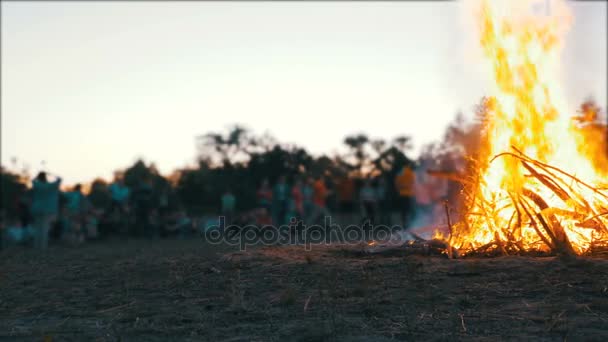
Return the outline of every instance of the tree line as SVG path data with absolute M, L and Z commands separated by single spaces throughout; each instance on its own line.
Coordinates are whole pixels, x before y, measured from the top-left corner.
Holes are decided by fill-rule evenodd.
M 127 186 L 134 187 L 143 179 L 151 179 L 155 193 L 168 195 L 170 206 L 184 208 L 193 213 L 216 212 L 221 195 L 228 189 L 237 197 L 237 208 L 242 211 L 256 206 L 256 191 L 262 181 L 267 178 L 272 184 L 283 174 L 291 182 L 300 177 L 317 177 L 324 175 L 332 187 L 332 182 L 346 177 L 358 180 L 369 177 L 383 177 L 391 185 L 395 175 L 406 165 L 414 167 L 423 163 L 439 170 L 450 171 L 455 167 L 453 163 L 456 157 L 473 162 L 483 139 L 483 124 L 488 114 L 487 106 L 489 99 L 484 97 L 473 109 L 474 114 L 470 120 L 459 112 L 448 126 L 441 140 L 423 147 L 418 158 L 411 158 L 412 138 L 404 134 L 390 139 L 371 137 L 363 133 L 352 134 L 342 139 L 347 151 L 343 154 L 314 156 L 304 148 L 296 145 L 281 143 L 269 134 L 256 134 L 243 126 L 235 125 L 222 132 L 212 132 L 196 137 L 197 166 L 175 170 L 171 175 L 162 175 L 154 164 L 139 160 L 126 169 L 116 171 L 123 177 Z M 606 122 L 598 105 L 591 98 L 582 104 L 574 120 L 591 140 L 603 142 L 599 144 L 587 144 L 581 148 L 606 155 Z M 29 178 L 27 170 L 11 170 L 1 167 L 2 207 L 9 215 L 13 208 L 13 198 L 26 190 Z M 110 203 L 107 180 L 95 179 L 89 185 L 88 195 L 92 204 L 99 208 L 106 208 Z M 388 199 L 396 197 L 394 188 L 389 186 Z M 606 164 L 607 158 L 600 158 L 593 162 Z M 597 165 L 607 169 L 608 165 Z M 475 167 L 469 163 L 466 167 Z

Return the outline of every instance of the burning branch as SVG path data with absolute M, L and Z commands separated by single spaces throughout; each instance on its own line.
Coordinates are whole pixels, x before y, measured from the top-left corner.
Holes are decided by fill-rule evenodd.
M 578 254 L 571 241 L 585 236 L 573 228 L 591 229 L 604 234 L 593 234 L 589 243 L 589 247 L 600 237 L 606 238 L 607 229 L 603 219 L 608 215 L 608 211 L 601 214 L 597 213 L 598 202 L 601 209 L 608 204 L 608 195 L 557 167 L 541 162 L 530 157 L 513 147 L 516 153 L 506 152 L 498 154 L 491 159 L 490 164 L 499 158 L 511 157 L 518 160 L 522 166 L 537 183 L 531 183 L 538 191 L 525 187 L 516 193 L 508 192 L 509 203 L 499 202 L 481 197 L 476 197 L 476 208 L 482 212 L 472 212 L 467 215 L 478 215 L 489 225 L 488 229 L 493 232 L 492 241 L 481 246 L 464 252 L 469 254 L 484 253 L 493 250 L 502 254 L 509 254 L 510 250 L 524 252 L 543 249 L 535 246 L 528 241 L 527 246 L 522 242 L 522 232 L 525 227 L 531 227 L 536 236 L 540 239 L 539 243 L 545 246 L 549 252 L 560 255 L 573 255 Z M 540 193 L 555 195 L 565 205 L 574 209 L 570 210 L 549 206 L 548 202 Z M 512 211 L 505 226 L 501 227 L 500 220 L 496 220 L 506 210 Z M 590 190 L 594 198 L 590 201 L 584 198 L 590 194 L 584 190 Z M 528 217 L 529 222 L 522 221 L 522 211 Z M 569 185 L 566 179 L 574 183 Z M 543 187 L 549 191 L 542 191 Z M 515 216 L 517 220 L 514 225 Z

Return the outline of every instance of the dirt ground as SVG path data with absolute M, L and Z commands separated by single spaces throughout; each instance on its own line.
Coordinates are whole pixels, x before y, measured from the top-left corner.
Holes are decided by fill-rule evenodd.
M 203 341 L 304 341 L 467 340 L 480 341 L 513 340 L 558 341 L 569 340 L 608 341 L 608 260 L 585 258 L 567 261 L 550 258 L 513 257 L 450 260 L 439 257 L 412 256 L 402 257 L 362 256 L 343 246 L 315 246 L 308 252 L 300 246 L 257 247 L 244 252 L 235 252 L 226 246 L 209 246 L 200 241 L 105 241 L 77 247 L 54 246 L 44 253 L 16 247 L 0 252 L 0 340 L 63 341 L 161 341 L 180 340 Z

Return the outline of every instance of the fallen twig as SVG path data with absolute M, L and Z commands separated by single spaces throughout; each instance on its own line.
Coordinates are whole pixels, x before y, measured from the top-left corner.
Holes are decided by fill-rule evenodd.
M 125 304 L 109 308 L 101 310 L 96 311 L 96 313 L 104 313 L 116 310 L 130 306 L 135 303 L 135 300 L 132 301 L 132 302 Z
M 308 309 L 309 304 L 311 299 L 311 295 L 309 295 L 309 296 L 305 302 L 303 309 L 303 310 L 305 313 Z
M 466 332 L 467 331 L 464 320 L 464 316 L 463 314 L 459 314 L 461 322 L 461 327 L 462 325 L 463 332 Z

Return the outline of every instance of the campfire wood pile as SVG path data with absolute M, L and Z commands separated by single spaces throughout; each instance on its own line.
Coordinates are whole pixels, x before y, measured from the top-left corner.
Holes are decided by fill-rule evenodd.
M 502 254 L 517 254 L 542 251 L 552 254 L 568 255 L 581 254 L 587 254 L 604 251 L 608 245 L 608 231 L 606 218 L 608 217 L 608 195 L 605 190 L 595 187 L 557 167 L 533 159 L 523 153 L 518 149 L 512 146 L 513 152 L 506 152 L 496 155 L 491 162 L 499 158 L 516 158 L 528 173 L 524 177 L 530 177 L 535 179 L 553 195 L 560 199 L 570 210 L 549 206 L 548 201 L 538 193 L 528 188 L 524 188 L 518 193 L 508 193 L 511 200 L 510 206 L 515 209 L 506 226 L 495 229 L 495 239 L 487 244 L 474 248 L 459 245 L 459 249 L 466 249 L 466 254 L 475 254 L 499 251 Z M 591 243 L 588 250 L 576 252 L 562 222 L 568 222 L 576 227 L 591 230 Z M 538 238 L 538 242 L 532 246 L 525 246 L 522 240 L 522 227 L 532 227 Z M 488 215 L 496 210 L 495 203 L 486 202 L 480 203 L 484 213 L 471 213 Z M 574 230 L 570 230 L 570 236 L 578 232 Z M 472 199 L 483 201 L 477 197 Z
M 407 255 L 412 254 L 431 255 L 436 254 L 445 255 L 451 258 L 463 255 L 471 256 L 490 255 L 573 255 L 577 254 L 592 255 L 608 255 L 608 189 L 595 187 L 559 168 L 531 158 L 513 146 L 513 152 L 506 152 L 496 155 L 491 161 L 501 158 L 516 158 L 528 173 L 524 176 L 536 179 L 538 183 L 550 190 L 550 193 L 558 198 L 572 210 L 567 210 L 549 206 L 548 201 L 535 191 L 525 188 L 519 193 L 510 193 L 511 205 L 514 211 L 507 225 L 496 230 L 493 240 L 481 246 L 472 246 L 462 242 L 452 228 L 448 211 L 446 206 L 446 214 L 451 234 L 445 238 L 440 237 L 430 240 L 420 238 L 398 245 L 370 245 L 367 252 L 371 254 Z M 581 252 L 575 250 L 562 222 L 574 223 L 575 227 L 592 230 L 592 238 L 588 249 Z M 471 213 L 477 215 L 484 214 L 488 216 L 497 211 L 496 204 L 477 198 L 472 194 L 467 194 L 471 200 L 482 201 L 483 213 Z M 538 239 L 535 244 L 523 243 L 522 227 L 532 227 Z M 444 177 L 464 183 L 470 181 L 463 175 L 432 171 L 433 176 Z M 466 219 L 460 224 L 467 224 Z

